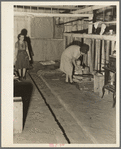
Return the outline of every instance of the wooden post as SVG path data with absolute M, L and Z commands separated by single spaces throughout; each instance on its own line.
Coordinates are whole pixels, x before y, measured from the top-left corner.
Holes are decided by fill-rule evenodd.
M 70 41 L 71 44 L 73 41 L 73 36 L 71 36 Z
M 27 18 L 28 25 L 27 23 L 28 32 L 28 36 L 31 37 L 31 17 L 29 15 Z
M 79 27 L 78 25 L 78 30 L 82 30 L 83 27 L 81 26 L 83 25 L 81 20 L 80 22 L 79 20 L 79 25 L 78 23 Z
M 100 68 L 100 40 L 96 40 L 96 47 L 95 56 L 96 54 L 95 59 L 95 70 L 98 70 L 99 72 Z
M 96 44 L 95 42 L 96 46 L 95 55 L 95 69 L 97 72 L 98 68 L 98 40 L 96 40 Z
M 91 21 L 88 26 L 88 34 L 91 34 L 92 32 L 92 30 L 93 26 L 92 21 Z M 89 20 L 92 20 L 93 18 L 93 16 L 91 16 L 90 15 Z
M 64 25 L 64 33 L 67 32 L 67 26 Z M 63 18 L 63 21 L 66 22 L 66 18 Z
M 104 44 L 104 40 L 102 40 L 102 51 L 101 60 L 101 70 L 105 70 L 102 68 L 103 67 L 105 66 L 105 50 L 104 46 L 106 46 Z
M 94 91 L 95 93 L 98 92 L 98 81 L 99 81 L 96 73 L 94 76 Z
M 110 62 L 109 61 L 109 54 L 110 42 L 111 41 L 107 40 L 106 51 L 106 63 Z
M 88 56 L 88 65 L 90 68 L 90 70 L 91 74 L 93 70 L 92 59 L 92 52 L 91 43 L 91 39 L 87 39 L 87 43 L 89 46 L 89 50 L 87 54 Z
M 91 43 L 91 39 L 87 40 L 89 41 L 89 46 L 88 59 L 88 66 L 90 66 L 90 71 L 92 74 L 93 69 L 92 56 L 92 50 Z M 88 34 L 91 34 L 92 32 L 92 30 L 93 24 L 91 23 L 92 24 L 88 24 Z M 91 16 L 90 15 L 89 20 L 92 20 L 93 18 L 93 16 Z M 85 23 L 85 22 L 84 21 L 84 23 Z
M 83 61 L 86 66 L 88 66 L 88 54 L 87 54 L 83 56 Z M 87 44 L 88 44 L 87 38 L 86 40 L 84 37 L 84 43 Z
M 68 47 L 69 44 L 69 37 L 67 35 L 66 39 L 68 39 L 66 41 Z
M 111 41 L 111 56 L 113 54 L 115 43 L 115 41 Z
M 71 35 L 68 39 L 68 46 L 71 42 Z
M 98 40 L 97 46 L 98 44 L 97 48 L 98 46 L 98 71 L 100 71 L 101 63 L 100 58 L 101 54 L 100 50 L 101 46 L 101 40 Z
M 94 50 L 95 46 L 94 47 L 95 42 L 94 44 L 95 40 L 93 38 L 92 40 L 92 68 L 94 68 L 94 62 L 95 58 L 94 55 L 95 57 L 94 53 L 95 54 L 94 52 L 95 48 Z
M 63 41 L 64 45 L 64 50 L 66 47 L 66 38 L 68 37 L 64 36 L 64 43 Z

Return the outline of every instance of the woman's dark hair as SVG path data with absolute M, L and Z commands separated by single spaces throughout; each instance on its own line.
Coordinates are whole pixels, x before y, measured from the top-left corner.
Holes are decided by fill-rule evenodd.
M 67 46 L 66 48 L 72 45 L 76 45 L 81 47 L 82 46 L 82 42 L 78 41 L 79 40 L 75 40 L 68 45 Z
M 20 33 L 19 35 L 18 33 L 18 41 L 20 37 L 20 36 L 24 36 L 24 35 Z
M 21 32 L 22 35 L 26 36 L 27 34 L 27 30 L 26 29 L 22 29 Z
M 81 52 L 87 54 L 87 53 L 89 50 L 89 45 L 85 44 L 82 44 L 80 50 Z

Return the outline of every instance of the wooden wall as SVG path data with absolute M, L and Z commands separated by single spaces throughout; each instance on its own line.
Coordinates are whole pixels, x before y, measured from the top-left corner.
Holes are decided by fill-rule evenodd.
M 66 22 L 70 21 L 71 22 L 63 25 L 57 25 L 57 21 L 56 24 L 54 18 L 41 17 L 43 18 L 30 16 L 20 17 L 21 16 L 18 17 L 14 17 L 14 45 L 17 40 L 17 36 L 21 31 L 23 28 L 27 29 L 28 33 L 28 35 L 31 39 L 32 46 L 34 54 L 33 60 L 35 61 L 54 60 L 60 60 L 61 55 L 65 47 L 64 44 L 64 39 L 62 33 L 63 32 L 72 32 L 81 30 L 86 29 L 88 29 L 88 25 L 79 17 L 72 18 L 70 17 L 65 17 L 56 18 L 60 20 L 60 23 Z M 25 8 L 19 7 L 14 7 L 14 11 L 25 12 L 47 13 L 51 13 L 51 10 L 38 9 L 23 7 Z M 57 10 L 53 10 L 53 13 L 57 13 Z M 78 21 L 73 21 L 73 20 L 77 20 Z
M 31 37 L 45 39 L 45 38 L 48 39 L 48 38 L 51 39 L 53 38 L 53 32 L 54 28 L 53 23 L 53 18 L 51 17 L 35 17 L 31 19 Z
M 28 32 L 28 36 L 32 39 L 31 40 L 32 47 L 34 54 L 33 60 L 36 61 L 54 60 L 60 60 L 61 55 L 64 49 L 64 41 L 63 36 L 58 35 L 57 31 L 59 31 L 59 34 L 61 33 L 62 35 L 62 29 L 63 28 L 54 30 L 55 29 L 54 26 L 53 19 L 52 17 L 46 18 L 48 17 L 36 18 L 32 18 L 31 16 L 27 16 L 23 17 L 19 16 L 20 17 L 14 17 L 14 46 L 17 39 L 17 37 L 19 33 L 20 33 L 22 29 L 26 28 Z M 54 34 L 56 30 L 56 34 L 54 36 Z
M 21 30 L 25 28 L 26 29 L 27 29 L 29 37 L 30 35 L 30 17 L 14 17 L 14 44 L 17 40 L 17 38 L 18 34 L 22 31 Z
M 34 53 L 34 58 L 33 56 L 34 61 L 54 60 L 59 60 L 64 49 L 64 40 L 62 39 L 53 39 L 53 26 L 52 18 L 47 19 L 49 18 L 31 19 L 30 17 L 15 17 L 14 20 L 14 45 L 17 40 L 17 37 L 19 33 L 20 33 L 23 28 L 27 29 L 28 33 L 28 34 L 31 38 L 31 42 L 33 51 Z M 36 21 L 40 21 L 38 22 L 36 24 Z M 38 23 L 40 25 L 37 27 Z
M 64 43 L 63 39 L 38 39 L 34 38 L 30 41 L 32 42 L 32 47 L 34 47 L 34 61 L 39 61 L 54 60 L 60 60 L 61 55 L 64 49 Z

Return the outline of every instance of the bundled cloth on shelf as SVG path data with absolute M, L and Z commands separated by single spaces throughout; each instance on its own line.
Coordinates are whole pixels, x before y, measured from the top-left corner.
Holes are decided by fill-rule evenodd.
M 103 35 L 104 31 L 105 33 L 106 25 L 104 24 L 102 24 L 101 27 L 100 35 Z

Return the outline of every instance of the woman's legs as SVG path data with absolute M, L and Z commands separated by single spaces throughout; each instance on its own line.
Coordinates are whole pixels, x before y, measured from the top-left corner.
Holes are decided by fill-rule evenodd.
M 21 79 L 21 69 L 18 69 L 19 76 Z
M 73 83 L 72 75 L 70 75 L 66 74 L 66 82 L 69 82 L 70 79 L 70 83 Z
M 26 73 L 26 68 L 21 69 L 23 70 L 19 69 L 18 70 L 18 71 L 20 79 L 25 78 L 27 77 L 25 77 Z
M 70 83 L 73 83 L 72 75 L 69 75 Z
M 23 68 L 23 78 L 25 78 L 26 72 L 26 68 Z
M 68 78 L 69 78 L 68 74 L 66 74 L 66 82 L 68 82 Z

